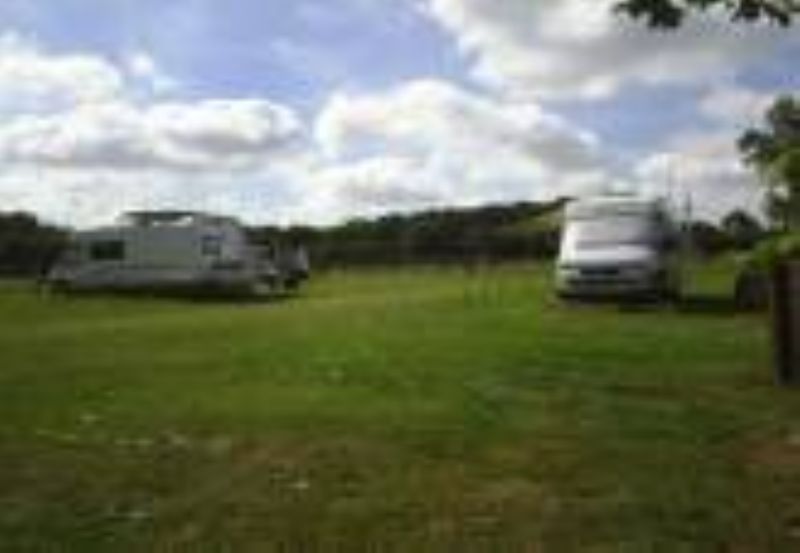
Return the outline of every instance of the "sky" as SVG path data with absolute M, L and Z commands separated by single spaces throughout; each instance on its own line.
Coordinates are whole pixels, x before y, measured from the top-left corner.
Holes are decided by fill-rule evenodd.
M 124 0 L 2 0 L 0 14 L 0 210 L 27 210 L 49 221 L 81 227 L 107 222 L 123 211 L 137 209 L 197 209 L 235 215 L 252 224 L 330 224 L 352 218 L 449 206 L 468 206 L 620 191 L 670 197 L 677 206 L 690 201 L 697 215 L 715 219 L 737 207 L 758 209 L 758 189 L 751 169 L 742 166 L 735 148 L 736 136 L 755 123 L 775 95 L 800 91 L 800 28 L 781 29 L 767 25 L 732 25 L 715 12 L 692 20 L 678 32 L 653 32 L 611 13 L 612 0 Z

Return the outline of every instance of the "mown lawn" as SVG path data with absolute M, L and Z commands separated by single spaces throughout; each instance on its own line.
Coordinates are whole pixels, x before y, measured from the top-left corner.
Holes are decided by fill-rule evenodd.
M 547 271 L 531 266 L 468 272 L 442 269 L 334 273 L 318 277 L 298 298 L 257 304 L 133 298 L 43 297 L 21 284 L 0 287 L 0 551 L 666 551 L 799 551 L 800 541 L 800 393 L 778 389 L 771 383 L 766 325 L 760 315 L 731 314 L 715 302 L 697 301 L 687 308 L 564 307 L 551 298 Z M 699 286 L 705 294 L 726 289 L 725 267 L 704 270 Z

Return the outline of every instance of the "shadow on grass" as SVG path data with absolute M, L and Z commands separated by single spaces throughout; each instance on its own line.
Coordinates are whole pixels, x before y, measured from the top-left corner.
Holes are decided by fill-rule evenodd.
M 52 297 L 59 297 L 65 299 L 98 298 L 127 300 L 136 299 L 173 302 L 181 302 L 189 304 L 250 305 L 258 305 L 278 303 L 295 298 L 300 294 L 296 291 L 277 291 L 266 293 L 243 293 L 220 291 L 186 290 L 180 289 L 141 290 L 77 290 L 65 291 L 39 290 L 39 293 Z
M 736 302 L 735 298 L 731 295 L 719 294 L 686 294 L 675 304 L 677 311 L 682 313 L 706 315 L 729 315 L 745 313 L 754 311 L 744 308 Z
M 645 298 L 637 299 L 605 298 L 598 298 L 587 300 L 582 300 L 578 303 L 586 305 L 614 305 L 620 312 L 629 313 L 651 313 L 661 311 L 672 311 L 684 314 L 715 316 L 725 316 L 752 312 L 755 310 L 745 308 L 738 304 L 732 295 L 694 293 L 692 294 L 685 294 L 676 299 L 662 299 L 658 300 Z

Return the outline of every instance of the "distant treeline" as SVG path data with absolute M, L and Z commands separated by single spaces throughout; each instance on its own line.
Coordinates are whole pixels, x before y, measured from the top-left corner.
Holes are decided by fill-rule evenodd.
M 564 199 L 545 203 L 527 202 L 471 208 L 451 208 L 404 215 L 389 215 L 370 220 L 357 219 L 332 227 L 299 226 L 284 228 L 266 226 L 250 228 L 251 237 L 259 243 L 301 244 L 308 249 L 313 264 L 316 268 L 347 266 L 415 264 L 458 264 L 469 265 L 509 261 L 553 258 L 557 251 L 560 237 Z M 28 276 L 42 274 L 56 257 L 66 240 L 67 230 L 43 223 L 30 213 L 0 213 L 0 276 Z M 700 254 L 713 255 L 734 249 L 749 249 L 768 233 L 759 221 L 743 211 L 734 211 L 717 225 L 697 220 L 688 226 L 694 250 Z
M 403 215 L 390 215 L 370 220 L 359 219 L 328 228 L 310 227 L 262 227 L 250 229 L 255 241 L 303 244 L 310 252 L 312 260 L 317 267 L 361 265 L 381 265 L 422 263 L 443 264 L 469 264 L 552 258 L 557 254 L 561 231 L 563 207 L 566 199 L 543 203 L 527 202 L 471 208 L 453 208 Z M 748 250 L 769 233 L 758 220 L 746 212 L 737 209 L 724 217 L 718 225 L 703 221 L 694 221 L 685 226 L 695 253 L 710 256 L 733 250 Z
M 22 212 L 16 212 L 4 213 L 0 212 L 0 277 L 19 277 L 40 275 L 54 260 L 66 242 L 67 230 L 40 222 L 34 215 Z
M 423 263 L 442 264 L 471 264 L 551 257 L 557 252 L 560 229 L 560 217 L 563 200 L 547 203 L 521 203 L 473 208 L 453 208 L 403 215 L 389 215 L 370 220 L 358 219 L 328 228 L 312 227 L 294 227 L 286 228 L 264 227 L 251 229 L 255 241 L 264 242 L 274 241 L 301 244 L 308 248 L 315 266 L 383 265 Z

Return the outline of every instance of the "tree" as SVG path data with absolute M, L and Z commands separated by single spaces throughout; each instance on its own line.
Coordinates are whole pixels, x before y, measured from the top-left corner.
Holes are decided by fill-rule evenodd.
M 55 258 L 65 243 L 66 237 L 64 230 L 41 223 L 31 214 L 19 212 L 6 213 L 0 212 L 0 276 L 33 276 L 41 274 Z
M 731 212 L 722 219 L 721 226 L 728 238 L 735 247 L 739 249 L 748 249 L 752 247 L 763 237 L 765 232 L 758 220 L 754 217 L 743 210 L 738 209 Z
M 800 229 L 800 97 L 783 96 L 777 99 L 767 111 L 763 127 L 747 130 L 740 138 L 738 144 L 746 162 L 756 168 L 768 190 L 768 212 L 772 220 L 785 230 L 793 230 Z
M 553 257 L 558 243 L 560 215 L 564 200 L 543 203 L 520 202 L 515 204 L 439 209 L 414 213 L 386 215 L 373 219 L 353 220 L 336 226 L 324 228 L 297 227 L 285 229 L 266 227 L 251 229 L 250 233 L 255 241 L 262 244 L 299 242 L 308 247 L 316 266 L 334 266 L 415 263 L 456 263 L 470 266 L 483 262 Z
M 691 243 L 698 253 L 709 256 L 718 254 L 729 248 L 730 244 L 727 235 L 719 228 L 709 222 L 703 221 L 693 221 L 688 224 L 686 229 L 688 233 Z
M 783 26 L 787 26 L 791 24 L 794 17 L 800 13 L 800 1 L 796 0 L 621 0 L 614 6 L 617 11 L 637 20 L 644 20 L 649 27 L 660 29 L 673 29 L 681 26 L 687 15 L 693 12 L 700 12 L 719 7 L 725 10 L 733 21 L 754 22 L 764 20 Z

